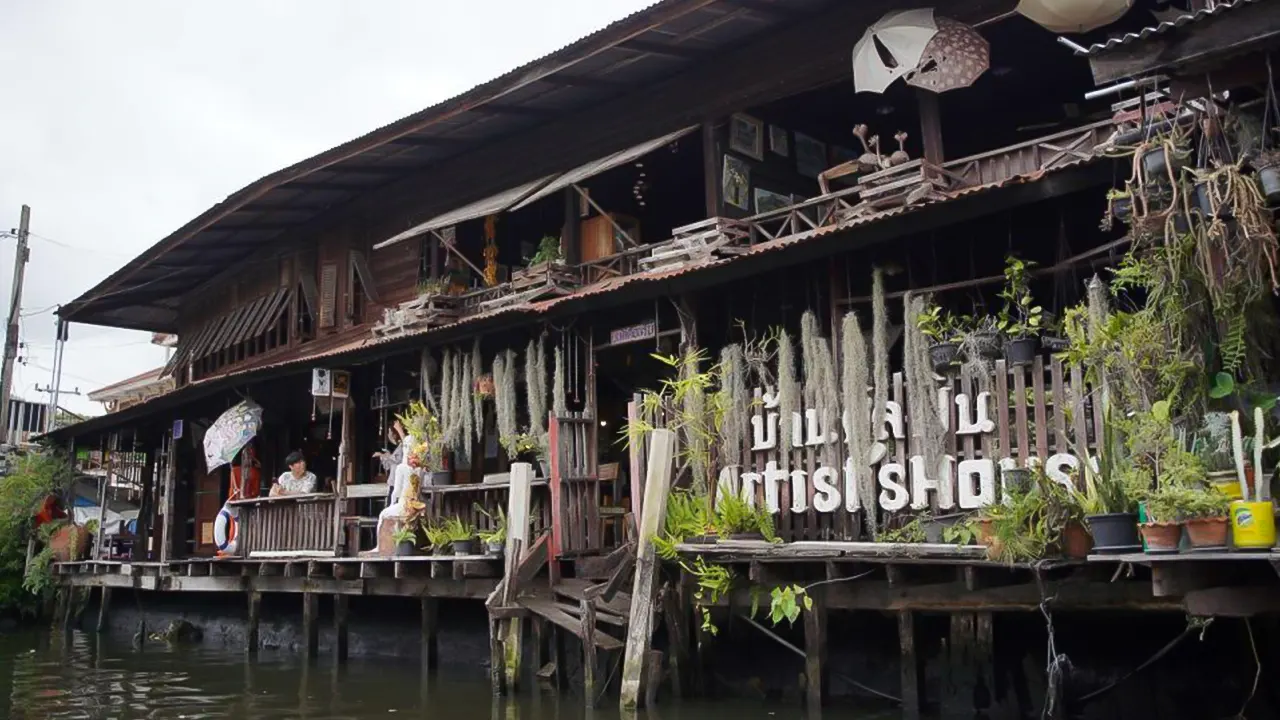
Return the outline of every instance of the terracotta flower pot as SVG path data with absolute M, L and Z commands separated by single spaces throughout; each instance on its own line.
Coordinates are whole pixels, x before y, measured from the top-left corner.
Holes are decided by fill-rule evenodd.
M 1139 524 L 1139 529 L 1146 544 L 1146 553 L 1164 553 L 1177 552 L 1182 532 L 1182 527 L 1179 523 L 1165 522 L 1153 523 L 1149 522 Z
M 1071 559 L 1085 559 L 1093 549 L 1093 537 L 1082 523 L 1074 521 L 1065 524 L 1062 533 L 1061 542 L 1064 555 Z
M 978 544 L 990 547 L 995 539 L 993 527 L 993 520 L 986 518 L 977 519 L 977 538 Z
M 1188 519 L 1184 524 L 1190 545 L 1194 548 L 1223 548 L 1227 547 L 1228 531 L 1228 520 L 1227 516 Z

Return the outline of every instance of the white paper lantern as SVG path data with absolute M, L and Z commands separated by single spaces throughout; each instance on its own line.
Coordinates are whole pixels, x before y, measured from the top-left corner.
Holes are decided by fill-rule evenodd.
M 1107 25 L 1119 19 L 1131 8 L 1134 0 L 1020 0 L 1017 9 L 1019 13 L 1051 31 L 1061 33 L 1082 33 Z

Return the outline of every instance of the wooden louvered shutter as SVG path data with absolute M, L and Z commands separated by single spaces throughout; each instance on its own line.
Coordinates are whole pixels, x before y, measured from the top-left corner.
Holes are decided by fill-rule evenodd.
M 319 300 L 320 305 L 318 323 L 320 328 L 333 328 L 336 323 L 336 302 L 338 278 L 338 264 L 326 264 L 322 266 L 320 275 Z

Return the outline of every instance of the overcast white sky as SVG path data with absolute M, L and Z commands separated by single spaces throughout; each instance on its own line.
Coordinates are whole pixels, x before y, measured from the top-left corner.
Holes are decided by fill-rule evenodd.
M 141 1 L 3 0 L 0 9 L 0 231 L 16 228 L 21 204 L 32 206 L 31 251 L 23 300 L 22 351 L 13 389 L 18 397 L 47 401 L 33 388 L 50 384 L 53 355 L 53 306 L 70 301 L 132 257 L 238 189 L 264 175 L 451 96 L 556 49 L 649 4 L 653 0 L 273 0 Z M 86 392 L 158 366 L 165 356 L 141 333 L 74 324 L 64 360 L 63 388 Z M 11 293 L 14 240 L 0 238 L 0 319 Z M 101 410 L 82 396 L 65 396 L 62 405 L 78 412 Z

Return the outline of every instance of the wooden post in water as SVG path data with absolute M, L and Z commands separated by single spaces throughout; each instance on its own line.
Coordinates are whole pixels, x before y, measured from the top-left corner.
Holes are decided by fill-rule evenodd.
M 257 652 L 259 647 L 259 628 L 261 612 L 261 606 L 262 594 L 257 591 L 249 591 L 248 596 L 248 618 L 246 634 L 246 651 L 251 654 Z
M 111 594 L 111 588 L 107 587 L 102 587 L 100 595 L 100 606 L 95 630 L 99 635 L 105 631 Z
M 597 650 L 594 639 L 596 623 L 596 614 L 594 602 L 588 599 L 580 600 L 582 630 L 581 635 L 584 655 L 583 660 L 584 696 L 587 708 L 595 708 L 597 695 L 595 675 L 598 668 Z
M 348 623 L 349 597 L 344 594 L 334 594 L 335 656 L 337 664 L 345 663 L 348 656 Z
M 902 712 L 904 720 L 919 720 L 921 700 L 919 677 L 920 666 L 915 643 L 916 639 L 914 617 L 912 611 L 901 611 L 898 615 L 898 626 L 900 645 L 900 665 Z
M 436 598 L 424 596 L 421 600 L 421 658 L 424 671 L 428 674 L 433 674 L 438 667 L 437 621 L 438 615 L 438 602 Z
M 303 625 L 305 653 L 307 658 L 315 658 L 318 654 L 318 604 L 319 596 L 311 592 L 303 592 Z
M 945 688 L 942 699 L 941 718 L 972 718 L 975 713 L 975 694 L 977 681 L 976 654 L 976 614 L 969 612 L 951 613 Z
M 512 606 L 519 593 L 519 566 L 525 550 L 528 546 L 531 484 L 534 474 L 531 464 L 526 463 L 516 463 L 511 467 L 507 514 L 507 535 L 505 551 L 505 567 L 501 604 L 504 608 Z M 503 648 L 504 685 L 509 693 L 518 690 L 521 671 L 523 620 L 517 616 L 503 623 L 501 637 Z
M 679 699 L 691 694 L 692 686 L 690 682 L 691 670 L 689 624 L 688 608 L 684 601 L 684 595 L 678 582 L 664 586 L 661 593 L 668 643 L 669 664 L 671 669 L 672 687 L 673 694 Z
M 658 588 L 659 562 L 653 540 L 663 526 L 672 473 L 672 461 L 676 437 L 671 430 L 657 429 L 649 435 L 649 453 L 642 516 L 640 520 L 635 575 L 624 660 L 620 703 L 623 710 L 632 710 L 640 705 L 642 698 L 641 684 L 652 635 L 653 616 Z
M 173 437 L 172 429 L 165 432 L 165 467 L 163 483 L 163 515 L 161 531 L 160 561 L 166 567 L 172 556 L 172 548 L 175 539 L 174 516 L 174 498 L 176 479 L 177 441 Z
M 820 589 L 814 598 L 813 607 L 807 611 L 803 612 L 805 645 L 806 705 L 811 715 L 820 711 L 826 700 L 829 687 L 827 657 L 827 611 L 825 598 Z

